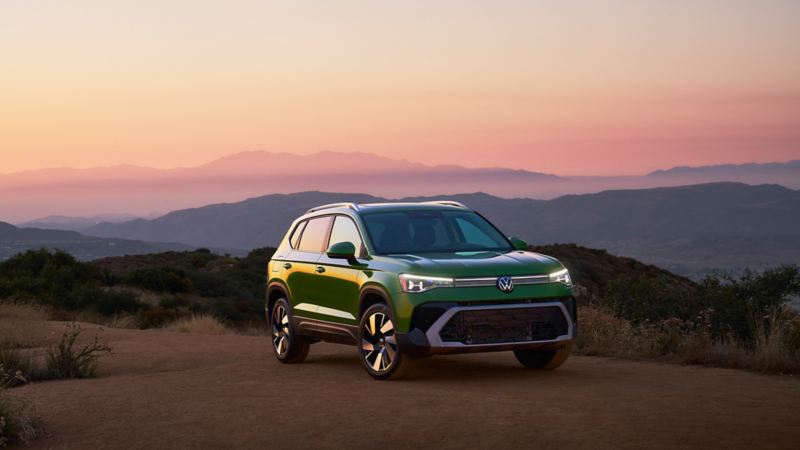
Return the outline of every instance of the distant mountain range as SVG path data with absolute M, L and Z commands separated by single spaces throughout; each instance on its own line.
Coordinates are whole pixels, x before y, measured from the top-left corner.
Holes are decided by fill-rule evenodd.
M 160 252 L 171 250 L 189 250 L 193 246 L 181 244 L 157 243 L 125 239 L 91 237 L 83 235 L 74 231 L 31 228 L 20 228 L 4 222 L 0 222 L 0 260 L 4 260 L 11 256 L 27 250 L 43 248 L 65 250 L 81 260 L 90 260 L 110 256 L 130 255 Z
M 800 192 L 777 185 L 751 186 L 739 183 L 715 183 L 709 184 L 655 189 L 606 191 L 596 194 L 568 195 L 551 200 L 505 199 L 482 193 L 403 199 L 410 201 L 449 199 L 460 201 L 484 214 L 508 234 L 523 238 L 533 244 L 572 243 L 607 249 L 613 253 L 633 257 L 685 275 L 697 275 L 713 270 L 737 271 L 747 267 L 758 269 L 782 263 L 800 263 Z M 101 224 L 88 228 L 85 233 L 101 237 L 156 241 L 247 250 L 256 247 L 276 245 L 284 235 L 290 222 L 311 207 L 327 203 L 346 201 L 361 203 L 387 201 L 383 198 L 364 194 L 304 192 L 293 194 L 274 194 L 236 202 L 176 211 L 155 219 Z
M 102 223 L 115 223 L 128 221 L 140 218 L 147 218 L 151 219 L 159 216 L 159 214 L 151 214 L 144 217 L 128 214 L 106 214 L 102 215 L 87 217 L 73 217 L 52 215 L 17 224 L 21 227 L 55 230 L 60 230 L 81 231 L 92 226 Z
M 309 191 L 369 192 L 373 195 L 394 198 L 480 191 L 503 197 L 553 198 L 567 194 L 591 193 L 612 189 L 637 189 L 724 181 L 779 184 L 794 189 L 800 188 L 800 160 L 782 163 L 715 166 L 671 169 L 638 176 L 614 177 L 570 177 L 506 168 L 468 168 L 456 165 L 428 165 L 382 157 L 367 153 L 322 152 L 308 155 L 254 151 L 234 154 L 197 167 L 163 170 L 126 165 L 85 169 L 55 168 L 0 175 L 0 219 L 21 222 L 52 214 L 71 216 L 94 216 L 110 211 L 120 211 L 137 216 L 145 216 L 154 211 L 167 211 L 222 202 L 231 202 L 264 194 Z M 40 224 L 63 228 L 62 222 L 36 220 Z

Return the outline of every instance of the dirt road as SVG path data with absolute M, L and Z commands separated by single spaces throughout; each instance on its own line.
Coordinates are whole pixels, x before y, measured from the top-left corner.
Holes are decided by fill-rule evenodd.
M 426 360 L 415 380 L 376 383 L 359 366 L 354 347 L 315 343 L 306 364 L 282 366 L 273 359 L 267 337 L 189 335 L 156 331 L 104 330 L 116 353 L 103 359 L 97 379 L 44 382 L 13 390 L 34 402 L 51 435 L 36 441 L 32 448 L 254 448 L 277 449 L 306 448 L 589 448 L 798 448 L 800 444 L 800 380 L 782 377 L 763 376 L 740 371 L 620 361 L 588 357 L 573 357 L 557 372 L 526 371 L 507 353 L 439 357 Z

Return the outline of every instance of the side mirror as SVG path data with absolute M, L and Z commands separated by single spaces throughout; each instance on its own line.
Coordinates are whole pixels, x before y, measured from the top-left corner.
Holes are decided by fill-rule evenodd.
M 510 237 L 509 240 L 512 244 L 513 246 L 516 250 L 527 251 L 528 249 L 528 244 L 524 241 L 518 238 L 514 237 Z
M 346 259 L 350 260 L 355 258 L 356 249 L 353 243 L 349 242 L 339 242 L 330 245 L 327 251 L 327 256 L 331 258 L 335 258 Z

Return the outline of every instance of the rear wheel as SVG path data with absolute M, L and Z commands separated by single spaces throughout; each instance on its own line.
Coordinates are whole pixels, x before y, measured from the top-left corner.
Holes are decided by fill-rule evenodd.
M 300 363 L 307 357 L 309 350 L 310 342 L 302 336 L 296 334 L 292 328 L 291 321 L 291 314 L 289 304 L 285 299 L 281 298 L 275 302 L 270 313 L 270 320 L 272 331 L 272 343 L 275 356 L 281 363 Z
M 570 342 L 566 347 L 556 350 L 515 350 L 514 354 L 518 361 L 524 366 L 530 369 L 541 369 L 550 370 L 555 369 L 562 365 L 567 359 L 571 352 L 572 345 Z
M 373 378 L 381 380 L 402 378 L 408 374 L 413 364 L 412 358 L 404 353 L 398 346 L 395 334 L 395 324 L 389 307 L 383 304 L 376 304 L 367 309 L 361 319 L 359 329 L 359 353 L 361 357 L 362 363 L 367 371 Z

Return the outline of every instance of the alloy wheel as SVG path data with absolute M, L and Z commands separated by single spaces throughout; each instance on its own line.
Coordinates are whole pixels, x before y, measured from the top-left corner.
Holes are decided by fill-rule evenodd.
M 385 314 L 381 312 L 376 312 L 369 316 L 364 326 L 364 330 L 361 343 L 362 355 L 367 365 L 374 371 L 380 373 L 386 372 L 391 369 L 397 355 L 397 344 L 394 332 L 394 326 L 390 318 Z
M 289 317 L 285 307 L 282 305 L 278 305 L 273 309 L 272 320 L 272 324 L 273 346 L 277 354 L 282 357 L 288 352 L 289 346 L 289 336 L 290 332 L 289 323 Z

